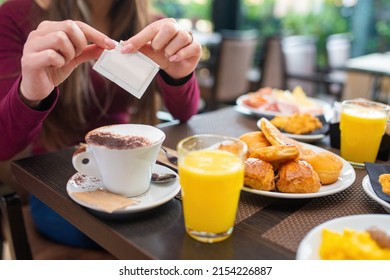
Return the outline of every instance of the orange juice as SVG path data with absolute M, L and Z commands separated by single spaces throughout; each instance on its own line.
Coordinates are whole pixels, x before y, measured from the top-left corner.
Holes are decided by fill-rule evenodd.
M 185 155 L 179 165 L 180 184 L 182 188 L 183 206 L 184 216 L 187 232 L 196 239 L 203 241 L 197 234 L 207 233 L 208 237 L 216 236 L 214 240 L 205 242 L 214 242 L 221 241 L 228 238 L 233 228 L 236 213 L 241 189 L 242 189 L 244 178 L 244 167 L 242 158 L 232 153 L 220 150 L 200 150 L 198 151 L 192 151 Z
M 341 140 L 341 144 L 340 151 L 343 158 L 354 163 L 375 162 L 381 141 L 385 131 L 388 116 L 386 111 L 382 111 L 366 107 L 352 106 L 348 106 L 343 109 L 340 120 Z

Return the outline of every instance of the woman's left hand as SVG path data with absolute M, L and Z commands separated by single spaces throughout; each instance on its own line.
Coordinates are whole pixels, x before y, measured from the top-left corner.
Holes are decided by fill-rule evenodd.
M 173 78 L 178 79 L 185 77 L 194 71 L 200 59 L 202 49 L 200 44 L 194 40 L 192 33 L 186 30 L 181 26 L 173 18 L 165 18 L 152 23 L 139 32 L 139 33 L 125 41 L 122 49 L 122 53 L 132 53 L 138 51 L 142 52 L 144 54 L 160 65 L 160 68 Z

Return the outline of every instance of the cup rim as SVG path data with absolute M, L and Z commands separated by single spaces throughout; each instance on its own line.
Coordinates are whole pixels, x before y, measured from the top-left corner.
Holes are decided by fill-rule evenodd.
M 111 125 L 101 126 L 91 130 L 85 135 L 85 142 L 89 145 L 97 147 L 107 148 L 105 145 L 100 145 L 92 143 L 87 142 L 88 135 L 96 131 L 115 126 L 120 126 L 147 127 L 155 130 L 161 133 L 161 137 L 157 140 L 152 142 L 150 145 L 142 146 L 134 148 L 131 148 L 131 150 L 137 150 L 149 148 L 154 146 L 159 145 L 165 140 L 166 136 L 164 132 L 160 129 L 154 126 L 145 124 L 113 124 Z M 127 149 L 119 149 L 109 148 L 111 150 L 129 150 Z

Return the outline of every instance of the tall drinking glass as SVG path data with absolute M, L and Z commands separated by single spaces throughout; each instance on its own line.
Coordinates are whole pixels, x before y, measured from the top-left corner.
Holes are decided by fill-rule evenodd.
M 189 137 L 180 141 L 177 147 L 179 160 L 178 164 L 179 168 L 180 183 L 182 188 L 182 194 L 185 225 L 187 233 L 193 238 L 199 241 L 209 243 L 219 242 L 228 238 L 232 233 L 241 190 L 243 186 L 244 178 L 244 156 L 248 148 L 245 143 L 235 138 L 216 135 L 208 135 L 204 134 Z
M 383 135 L 385 133 L 387 121 L 389 116 L 390 106 L 385 104 L 366 100 L 347 100 L 342 102 L 342 110 L 340 122 L 341 140 L 340 152 L 342 157 L 347 160 L 353 165 L 363 167 L 365 162 L 375 162 Z

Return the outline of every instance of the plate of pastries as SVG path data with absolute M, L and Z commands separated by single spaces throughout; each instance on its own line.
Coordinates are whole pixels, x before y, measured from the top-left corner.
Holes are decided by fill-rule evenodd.
M 330 195 L 344 190 L 351 186 L 355 180 L 356 174 L 351 164 L 335 154 L 319 147 L 309 144 L 300 142 L 286 136 L 266 118 L 262 117 L 259 122 L 262 131 L 253 131 L 245 133 L 238 138 L 248 145 L 248 150 L 245 161 L 245 177 L 243 190 L 249 192 L 265 196 L 281 198 L 290 198 L 295 199 L 320 197 Z
M 293 91 L 277 89 L 269 87 L 263 87 L 253 92 L 250 92 L 239 97 L 236 101 L 237 106 L 240 111 L 261 117 L 266 117 L 269 119 L 278 115 L 288 116 L 293 114 L 300 113 L 300 114 L 307 113 L 317 116 L 322 116 L 329 121 L 333 114 L 332 109 L 330 104 L 322 100 L 314 98 L 308 97 L 301 87 L 297 86 Z

